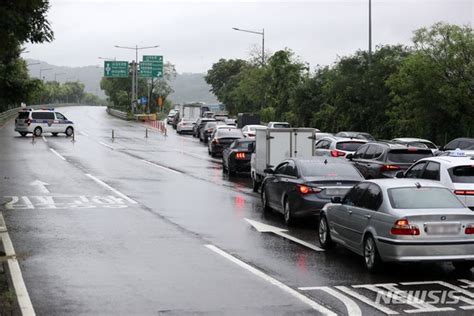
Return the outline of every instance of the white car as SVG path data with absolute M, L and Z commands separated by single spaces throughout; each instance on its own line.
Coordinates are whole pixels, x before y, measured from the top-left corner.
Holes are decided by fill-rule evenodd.
M 325 156 L 340 157 L 344 157 L 348 154 L 354 154 L 357 149 L 368 141 L 364 139 L 350 138 L 337 137 L 333 136 L 327 136 L 318 140 L 315 146 L 315 156 Z
M 390 140 L 393 142 L 413 147 L 426 148 L 430 149 L 433 153 L 434 154 L 438 152 L 438 147 L 432 142 L 428 140 L 419 138 L 397 138 Z
M 267 127 L 263 125 L 247 125 L 242 128 L 242 131 L 245 137 L 250 138 L 255 138 L 256 133 L 256 129 L 261 128 L 265 129 Z
M 181 119 L 181 120 L 177 125 L 177 129 L 176 129 L 178 134 L 187 133 L 193 133 L 193 128 L 195 124 L 195 122 L 187 120 Z
M 409 178 L 416 178 L 427 179 L 439 182 L 453 191 L 458 197 L 462 201 L 472 210 L 474 210 L 474 158 L 468 157 L 461 151 L 456 151 L 447 156 L 441 156 L 425 158 L 418 161 L 402 174 L 396 176 L 398 177 Z
M 269 122 L 267 126 L 269 128 L 289 128 L 291 127 L 289 123 L 287 122 Z
M 44 133 L 50 133 L 54 136 L 60 133 L 64 133 L 68 136 L 72 136 L 74 132 L 74 123 L 66 118 L 65 116 L 53 109 L 44 109 L 38 110 L 29 109 L 25 110 L 18 111 L 18 116 L 15 121 L 15 131 L 19 133 L 21 136 L 25 136 L 30 133 L 37 137 L 41 136 Z

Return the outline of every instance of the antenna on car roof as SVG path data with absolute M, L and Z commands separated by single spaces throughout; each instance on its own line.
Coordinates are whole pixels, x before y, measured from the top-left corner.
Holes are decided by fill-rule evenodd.
M 417 189 L 421 188 L 421 184 L 418 182 L 416 182 L 415 185 Z

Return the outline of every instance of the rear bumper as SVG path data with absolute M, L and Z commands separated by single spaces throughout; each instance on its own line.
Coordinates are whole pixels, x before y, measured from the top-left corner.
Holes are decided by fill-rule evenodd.
M 14 130 L 17 132 L 33 132 L 26 126 L 16 126 Z
M 377 246 L 382 260 L 385 261 L 400 262 L 423 261 L 429 262 L 442 261 L 453 261 L 474 260 L 474 240 L 466 240 L 444 241 L 433 242 L 428 241 L 397 240 L 379 237 L 377 239 Z
M 229 168 L 238 172 L 250 172 L 251 169 L 250 160 L 240 160 L 230 159 L 229 162 Z
M 180 132 L 188 133 L 192 133 L 193 131 L 193 127 L 191 126 L 179 126 L 178 128 Z
M 292 206 L 292 214 L 296 217 L 319 216 L 321 210 L 326 204 L 331 202 L 330 199 L 324 199 L 320 198 L 315 195 L 309 194 L 311 195 L 303 196 L 297 195 L 292 202 L 291 208 Z

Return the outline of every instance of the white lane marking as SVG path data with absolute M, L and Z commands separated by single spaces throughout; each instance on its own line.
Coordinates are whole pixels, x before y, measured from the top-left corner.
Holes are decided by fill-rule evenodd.
M 320 290 L 325 292 L 333 296 L 341 301 L 345 306 L 348 312 L 348 315 L 355 316 L 363 315 L 362 314 L 361 310 L 355 301 L 354 301 L 348 297 L 329 287 L 323 286 L 319 287 L 299 287 L 299 290 L 305 291 L 308 290 Z
M 323 251 L 325 250 L 321 248 L 302 240 L 292 236 L 286 233 L 288 230 L 270 225 L 266 224 L 256 221 L 245 218 L 243 219 L 246 221 L 258 231 L 258 232 L 263 233 L 268 232 L 273 233 L 279 236 L 287 239 L 306 247 L 316 251 Z
M 85 132 L 81 131 L 80 133 L 83 135 L 88 137 L 90 135 Z
M 456 298 L 468 304 L 468 306 L 460 306 L 459 308 L 463 309 L 464 310 L 470 310 L 474 309 L 474 300 L 472 299 L 467 298 L 467 297 L 474 298 L 474 293 L 471 292 L 455 285 L 442 281 L 421 281 L 417 282 L 400 282 L 400 284 L 405 285 L 421 285 L 438 284 L 446 287 L 463 294 L 464 295 L 468 297 L 456 296 Z
M 44 135 L 43 134 L 42 138 L 45 143 L 47 143 L 48 142 Z
M 466 279 L 459 279 L 457 280 L 461 282 L 466 284 L 468 284 L 460 287 L 464 288 L 474 288 L 474 282 L 471 281 Z
M 99 142 L 99 144 L 100 144 L 111 149 L 114 149 L 114 147 L 107 144 L 103 142 Z
M 350 289 L 345 286 L 335 286 L 335 288 L 365 303 L 370 306 L 379 310 L 380 311 L 389 315 L 395 315 L 399 313 L 373 301 L 366 297 Z
M 179 174 L 181 175 L 182 173 L 172 169 L 159 165 L 143 159 L 140 160 L 148 164 L 161 169 L 164 170 L 175 173 L 175 174 Z
M 8 269 L 10 271 L 11 279 L 16 294 L 18 305 L 20 309 L 23 316 L 34 316 L 35 312 L 22 276 L 21 270 L 18 261 L 16 257 L 15 251 L 9 235 L 7 231 L 4 219 L 2 214 L 0 212 L 0 228 L 1 226 L 0 238 L 2 242 L 5 253 L 9 258 L 7 261 Z
M 109 185 L 101 180 L 89 174 L 84 174 L 99 184 L 105 187 L 119 196 L 126 200 L 130 203 L 134 204 L 138 204 L 139 203 L 130 198 L 126 195 L 120 192 Z
M 30 183 L 31 186 L 36 186 L 42 194 L 43 193 L 49 194 L 51 192 L 45 187 L 50 184 L 47 183 L 39 180 L 36 180 Z
M 241 267 L 264 280 L 277 287 L 308 305 L 315 310 L 316 310 L 323 314 L 328 315 L 334 316 L 338 315 L 327 308 L 317 303 L 306 296 L 300 293 L 292 288 L 277 280 L 273 278 L 259 270 L 240 260 L 217 247 L 209 244 L 204 246 L 217 254 L 218 254 Z
M 54 149 L 50 148 L 50 152 L 51 151 L 57 156 L 61 159 L 65 161 L 66 161 L 66 159 L 56 151 Z
M 196 157 L 202 159 L 208 160 L 212 159 L 210 160 L 216 160 L 211 158 L 213 157 L 209 156 L 206 156 L 198 154 L 192 153 L 185 153 L 185 154 Z

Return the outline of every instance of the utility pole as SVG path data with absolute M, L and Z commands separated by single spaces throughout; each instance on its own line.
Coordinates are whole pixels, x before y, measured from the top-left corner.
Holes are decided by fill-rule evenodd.
M 371 64 L 372 54 L 372 4 L 372 0 L 369 0 L 369 47 L 368 58 L 368 62 L 369 66 Z

